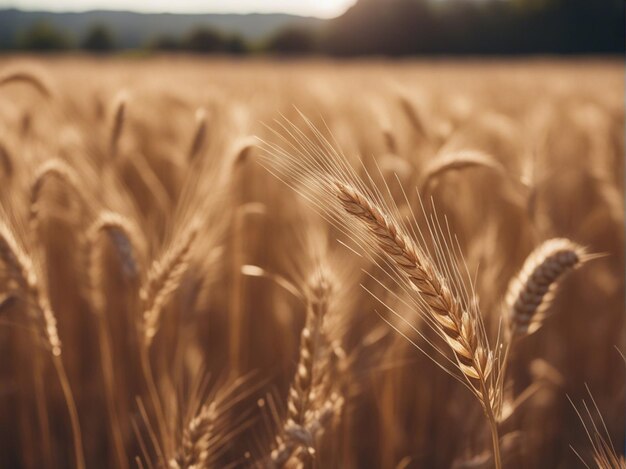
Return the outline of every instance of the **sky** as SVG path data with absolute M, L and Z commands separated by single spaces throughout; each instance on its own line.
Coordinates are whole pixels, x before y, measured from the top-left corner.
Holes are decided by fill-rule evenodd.
M 198 13 L 239 13 L 262 12 L 281 12 L 309 16 L 328 18 L 340 15 L 357 0 L 173 0 L 29 0 L 0 0 L 0 8 L 17 8 L 27 10 L 60 11 L 84 11 L 97 9 L 114 10 L 127 10 L 143 12 Z

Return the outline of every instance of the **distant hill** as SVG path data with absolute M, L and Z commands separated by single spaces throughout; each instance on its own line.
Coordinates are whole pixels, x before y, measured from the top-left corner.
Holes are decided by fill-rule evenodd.
M 315 29 L 323 23 L 322 19 L 285 14 L 195 14 L 139 13 L 123 11 L 92 11 L 76 13 L 37 12 L 12 9 L 0 10 L 0 47 L 5 49 L 11 47 L 17 34 L 37 22 L 44 21 L 65 32 L 75 39 L 80 39 L 91 25 L 98 23 L 107 25 L 114 35 L 118 46 L 122 48 L 134 48 L 143 46 L 157 36 L 168 35 L 179 38 L 195 26 L 208 26 L 227 34 L 238 34 L 248 40 L 255 41 L 266 37 L 286 26 L 297 26 Z
M 624 52 L 624 0 L 412 0 L 358 0 L 351 8 L 338 18 L 330 21 L 324 35 L 324 50 L 328 53 L 347 56 L 367 55 L 400 56 L 446 54 L 458 55 L 563 54 L 620 54 Z
M 69 42 L 79 45 L 94 25 L 103 24 L 111 31 L 117 49 L 143 48 L 158 37 L 161 49 L 203 52 L 242 53 L 247 49 L 245 42 L 249 42 L 253 51 L 283 54 L 302 54 L 315 53 L 342 56 L 376 55 L 387 56 L 440 55 L 624 54 L 624 0 L 358 0 L 342 16 L 328 20 L 284 14 L 148 14 L 119 11 L 93 11 L 81 13 L 30 12 L 13 9 L 0 10 L 0 50 L 12 49 L 19 34 L 28 30 L 29 34 L 22 42 L 24 48 L 35 51 L 60 50 Z M 101 31 L 101 42 L 110 44 L 109 36 Z M 30 28 L 38 22 L 46 22 L 50 27 Z M 214 31 L 198 31 L 188 36 L 197 27 L 209 28 Z M 239 37 L 219 37 L 215 32 Z M 260 42 L 279 32 L 267 43 Z

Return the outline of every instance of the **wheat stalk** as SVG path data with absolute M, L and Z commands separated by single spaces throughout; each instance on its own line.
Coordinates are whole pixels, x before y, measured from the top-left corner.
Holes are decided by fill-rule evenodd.
M 336 183 L 337 196 L 346 212 L 362 221 L 377 240 L 378 247 L 392 259 L 405 275 L 428 306 L 432 317 L 457 357 L 460 369 L 467 376 L 477 392 L 481 394 L 480 388 L 476 385 L 475 380 L 487 381 L 493 365 L 491 356 L 486 345 L 482 343 L 474 325 L 474 319 L 455 297 L 450 289 L 446 280 L 430 260 L 400 228 L 375 205 L 368 200 L 359 190 L 340 182 Z
M 132 278 L 139 276 L 139 268 L 136 253 L 135 231 L 130 222 L 120 215 L 112 212 L 103 212 L 88 231 L 87 238 L 87 265 L 86 269 L 89 280 L 89 288 L 93 306 L 99 320 L 98 328 L 101 364 L 104 377 L 106 400 L 110 418 L 111 432 L 115 448 L 117 463 L 120 468 L 128 468 L 128 461 L 124 444 L 121 433 L 121 419 L 115 401 L 115 373 L 112 358 L 113 345 L 108 326 L 104 316 L 105 297 L 100 280 L 100 270 L 97 265 L 97 243 L 101 234 L 105 233 L 117 251 L 125 276 Z
M 76 465 L 78 469 L 85 469 L 85 464 L 80 426 L 78 414 L 66 371 L 61 358 L 62 348 L 61 341 L 58 334 L 56 317 L 46 295 L 42 290 L 32 260 L 20 246 L 14 236 L 12 230 L 0 219 L 0 256 L 8 271 L 10 278 L 17 284 L 20 293 L 24 295 L 28 309 L 29 316 L 37 323 L 41 325 L 52 355 L 52 360 L 60 382 L 68 410 L 73 434 Z
M 315 379 L 316 362 L 323 337 L 322 332 L 322 324 L 325 317 L 328 313 L 331 285 L 326 275 L 322 269 L 318 268 L 310 280 L 307 297 L 308 301 L 307 313 L 305 325 L 301 333 L 300 352 L 296 373 L 289 391 L 287 403 L 287 417 L 280 434 L 277 438 L 276 445 L 270 456 L 272 465 L 276 467 L 283 467 L 299 448 L 304 448 L 295 455 L 304 466 L 309 465 L 311 456 L 314 452 L 314 437 L 323 425 L 319 420 L 319 411 L 316 402 L 320 397 L 314 388 L 316 383 L 320 381 Z M 313 420 L 318 422 L 314 427 Z
M 335 193 L 345 211 L 362 222 L 376 241 L 379 249 L 389 257 L 406 277 L 428 307 L 429 316 L 454 353 L 459 368 L 482 405 L 491 427 L 496 465 L 500 468 L 499 444 L 495 420 L 497 395 L 490 375 L 494 367 L 494 358 L 480 332 L 482 329 L 475 324 L 476 319 L 466 310 L 453 294 L 445 278 L 428 258 L 390 217 L 386 216 L 379 208 L 355 188 L 341 182 L 335 181 Z
M 287 404 L 288 412 L 288 418 L 301 426 L 304 422 L 304 415 L 307 409 L 312 389 L 314 367 L 320 340 L 322 322 L 328 311 L 328 298 L 330 286 L 327 280 L 321 272 L 316 273 L 316 279 L 311 283 L 306 323 L 301 333 L 300 356 L 295 376 L 290 390 Z
M 54 345 L 60 349 L 61 345 L 56 328 L 56 318 L 50 317 L 50 324 L 46 327 L 46 315 L 38 313 L 42 311 L 48 311 L 48 307 L 37 307 L 41 296 L 31 259 L 26 254 L 18 243 L 9 227 L 0 221 L 0 258 L 11 282 L 15 282 L 18 291 L 6 295 L 2 300 L 0 307 L 0 312 L 16 303 L 22 296 L 26 297 L 26 311 L 28 316 L 38 327 L 31 332 L 34 341 L 39 342 L 42 331 L 45 337 L 51 330 L 51 337 L 47 337 L 47 344 Z M 42 433 L 42 449 L 44 460 L 47 464 L 52 464 L 52 453 L 49 423 L 50 418 L 46 402 L 43 375 L 43 363 L 41 355 L 37 350 L 33 357 L 35 397 L 35 404 L 38 420 Z M 35 308 L 29 306 L 34 302 Z
M 296 155 L 273 144 L 265 144 L 271 152 L 283 158 L 278 160 L 269 155 L 266 159 L 268 170 L 279 177 L 294 178 L 296 182 L 285 181 L 300 192 L 328 220 L 355 242 L 371 259 L 378 257 L 395 271 L 391 276 L 399 285 L 409 287 L 417 294 L 413 300 L 438 335 L 443 338 L 453 353 L 454 363 L 462 375 L 457 377 L 474 394 L 481 405 L 489 424 L 495 461 L 499 469 L 501 465 L 497 420 L 502 400 L 500 360 L 489 348 L 483 323 L 475 303 L 465 298 L 459 299 L 455 293 L 463 294 L 466 285 L 451 284 L 444 274 L 448 274 L 453 281 L 462 282 L 459 271 L 453 266 L 443 265 L 443 274 L 432 261 L 403 230 L 393 217 L 389 216 L 361 190 L 365 186 L 344 157 L 336 152 L 326 138 L 305 118 L 315 137 L 314 142 L 292 124 L 282 127 L 290 134 L 301 138 L 303 143 L 293 144 L 285 140 Z M 366 237 L 353 231 L 352 218 L 358 220 L 366 229 Z M 439 262 L 448 263 L 444 252 L 437 251 Z M 376 256 L 368 252 L 370 247 L 375 248 Z M 378 200 L 382 201 L 383 195 L 378 193 Z M 443 364 L 439 366 L 451 373 Z
M 158 329 L 162 310 L 171 295 L 178 287 L 189 265 L 189 257 L 193 243 L 198 233 L 199 227 L 197 221 L 193 221 L 181 239 L 168 249 L 161 258 L 155 260 L 150 268 L 145 282 L 140 291 L 140 298 L 142 306 L 140 359 L 141 366 L 157 420 L 162 442 L 168 442 L 167 433 L 167 425 L 163 408 L 149 358 L 149 350 Z

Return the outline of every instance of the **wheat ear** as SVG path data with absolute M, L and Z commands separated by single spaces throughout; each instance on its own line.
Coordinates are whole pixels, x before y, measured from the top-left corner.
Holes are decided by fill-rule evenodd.
M 468 377 L 469 381 L 478 393 L 482 393 L 475 380 L 486 381 L 492 368 L 492 359 L 485 344 L 480 343 L 479 337 L 475 329 L 474 320 L 452 293 L 445 278 L 440 274 L 434 264 L 396 224 L 356 189 L 343 183 L 336 182 L 337 195 L 345 211 L 363 222 L 377 241 L 378 247 L 388 255 L 406 276 L 428 306 L 432 317 L 457 357 L 459 368 Z
M 320 273 L 310 287 L 309 302 L 306 323 L 301 333 L 300 356 L 295 376 L 289 392 L 288 403 L 288 418 L 297 424 L 303 424 L 313 384 L 313 373 L 317 351 L 319 346 L 322 322 L 328 310 L 328 298 L 330 286 L 324 276 Z
M 314 371 L 322 337 L 322 323 L 328 312 L 330 289 L 331 285 L 321 269 L 317 269 L 309 285 L 306 322 L 301 334 L 300 349 L 300 354 L 295 376 L 289 391 L 287 403 L 287 418 L 277 439 L 277 444 L 271 455 L 272 464 L 277 467 L 282 467 L 299 447 L 306 450 L 297 454 L 303 465 L 308 464 L 314 443 L 313 439 L 314 435 L 309 429 L 311 417 L 316 411 L 314 404 L 311 400 L 314 394 Z
M 52 95 L 51 87 L 45 82 L 43 78 L 32 72 L 26 71 L 12 71 L 14 72 L 9 72 L 0 77 L 0 87 L 6 85 L 13 83 L 23 83 L 30 86 L 46 98 L 50 98 Z
M 283 434 L 278 440 L 278 445 L 272 452 L 270 462 L 267 464 L 272 468 L 292 467 L 290 462 L 296 459 L 300 466 L 306 467 L 310 463 L 311 455 L 314 451 L 313 447 L 315 438 L 321 435 L 341 413 L 344 405 L 344 399 L 337 394 L 332 394 L 320 407 L 319 409 L 309 412 L 304 426 L 291 425 L 287 426 L 283 429 Z
M 196 112 L 195 116 L 196 126 L 188 153 L 187 157 L 189 162 L 194 161 L 198 156 L 206 140 L 207 128 L 207 115 L 205 109 L 199 108 Z
M 5 178 L 9 179 L 13 176 L 14 170 L 14 166 L 13 161 L 11 155 L 5 146 L 0 143 L 0 164 L 3 169 L 3 174 Z
M 583 247 L 567 239 L 561 238 L 556 238 L 545 241 L 528 256 L 520 272 L 510 283 L 506 297 L 509 319 L 510 329 L 513 339 L 533 332 L 541 326 L 541 313 L 548 307 L 550 300 L 550 294 L 564 275 L 582 264 L 586 259 L 585 251 Z
M 398 144 L 395 136 L 392 129 L 388 127 L 383 127 L 382 132 L 387 152 L 388 152 L 394 155 L 398 155 Z
M 424 199 L 427 199 L 438 178 L 449 171 L 466 169 L 471 168 L 484 168 L 502 174 L 506 173 L 504 166 L 492 156 L 484 152 L 473 150 L 466 150 L 456 152 L 446 153 L 433 159 L 424 169 L 419 186 L 423 188 L 424 194 Z
M 129 278 L 138 278 L 140 270 L 137 255 L 137 237 L 136 230 L 126 218 L 116 213 L 106 211 L 101 213 L 88 232 L 86 249 L 87 255 L 87 264 L 86 271 L 88 275 L 90 291 L 95 310 L 99 315 L 103 311 L 103 299 L 100 290 L 100 273 L 97 267 L 97 252 L 96 245 L 101 234 L 105 233 L 117 252 L 125 276 Z
M 118 152 L 119 142 L 125 121 L 127 98 L 127 94 L 123 91 L 118 94 L 115 100 L 112 125 L 109 137 L 109 153 L 111 158 L 115 158 Z
M 24 295 L 28 305 L 28 309 L 30 316 L 42 325 L 42 329 L 50 346 L 52 354 L 56 356 L 61 355 L 61 342 L 58 335 L 56 319 L 45 294 L 41 291 L 31 258 L 24 252 L 17 242 L 10 229 L 0 221 L 0 257 L 3 261 L 11 278 L 18 286 Z
M 238 406 L 242 403 L 256 391 L 255 387 L 245 387 L 249 382 L 249 377 L 241 377 L 218 388 L 215 393 L 211 393 L 210 399 L 203 398 L 200 406 L 193 396 L 186 403 L 192 405 L 193 413 L 185 418 L 177 448 L 175 454 L 166 462 L 170 469 L 208 469 L 216 466 L 216 460 L 224 450 L 244 429 L 248 427 L 250 414 Z
M 189 265 L 189 257 L 193 243 L 198 233 L 199 226 L 195 221 L 178 242 L 165 252 L 164 256 L 154 261 L 148 273 L 147 280 L 140 292 L 140 296 L 143 306 L 143 326 L 144 340 L 147 346 L 150 345 L 158 329 L 162 309 L 171 295 L 178 287 Z
M 413 103 L 410 100 L 406 95 L 400 94 L 399 97 L 399 103 L 402 110 L 416 133 L 420 138 L 427 139 L 428 137 L 428 131 L 423 119 Z
M 426 254 L 422 252 L 392 219 L 384 214 L 381 209 L 355 188 L 337 181 L 334 186 L 336 196 L 347 213 L 361 221 L 375 240 L 378 247 L 399 269 L 406 277 L 428 307 L 427 313 L 454 353 L 458 366 L 480 402 L 489 421 L 492 433 L 494 456 L 498 468 L 500 467 L 499 446 L 494 406 L 497 399 L 490 375 L 493 369 L 493 355 L 488 348 L 473 317 L 453 294 L 446 279 L 438 270 Z
M 146 281 L 140 291 L 140 299 L 142 304 L 141 331 L 141 338 L 140 357 L 142 369 L 163 442 L 169 441 L 167 437 L 167 426 L 165 416 L 149 358 L 149 350 L 159 325 L 162 309 L 171 295 L 178 287 L 189 265 L 189 257 L 193 243 L 198 233 L 199 225 L 195 220 L 179 241 L 166 251 L 162 257 L 154 261 L 148 273 Z
M 34 341 L 39 342 L 42 330 L 45 336 L 48 336 L 45 320 L 45 315 L 37 314 L 44 309 L 38 308 L 40 293 L 36 281 L 31 260 L 18 244 L 11 230 L 0 221 L 0 258 L 9 278 L 15 283 L 19 291 L 10 293 L 3 297 L 0 306 L 0 312 L 13 305 L 24 295 L 26 299 L 28 317 L 38 326 L 30 332 Z M 52 462 L 52 453 L 49 423 L 50 419 L 46 401 L 43 373 L 43 360 L 38 350 L 33 355 L 35 399 L 35 408 L 42 435 L 42 451 L 45 463 L 51 466 Z M 53 340 L 59 341 L 56 331 L 56 321 L 53 317 L 49 328 L 53 333 Z M 30 307 L 31 302 L 35 303 L 35 308 Z M 49 336 L 46 343 L 51 344 Z M 57 346 L 60 347 L 60 341 Z
M 80 184 L 80 179 L 74 170 L 63 161 L 59 159 L 50 159 L 39 166 L 37 170 L 32 184 L 30 188 L 30 205 L 29 222 L 33 233 L 37 232 L 39 220 L 39 201 L 44 184 L 48 178 L 55 178 L 63 182 L 71 189 L 73 193 L 84 206 L 87 203 L 81 190 L 79 190 Z
M 202 406 L 199 411 L 189 422 L 183 431 L 181 444 L 178 455 L 169 462 L 170 468 L 207 468 L 210 454 L 211 441 L 214 437 L 214 429 L 217 420 L 218 414 L 216 402 L 214 401 L 209 404 Z
M 135 252 L 135 231 L 129 221 L 120 215 L 112 212 L 102 212 L 89 230 L 87 236 L 87 268 L 90 296 L 99 321 L 98 333 L 99 337 L 101 363 L 105 386 L 106 399 L 110 420 L 111 430 L 118 466 L 123 469 L 128 467 L 128 460 L 121 432 L 121 420 L 117 409 L 115 397 L 115 374 L 112 359 L 112 341 L 107 323 L 103 314 L 105 306 L 104 294 L 101 289 L 100 270 L 97 265 L 97 243 L 101 234 L 105 233 L 118 253 L 125 276 L 132 278 L 137 277 L 139 270 Z

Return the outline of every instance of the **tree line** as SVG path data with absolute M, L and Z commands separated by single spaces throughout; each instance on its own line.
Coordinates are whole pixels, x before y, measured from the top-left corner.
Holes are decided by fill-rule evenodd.
M 45 21 L 39 21 L 15 37 L 13 48 L 19 50 L 38 52 L 59 52 L 77 50 L 82 50 L 94 53 L 109 53 L 122 49 L 110 28 L 105 24 L 101 23 L 93 24 L 85 33 L 82 38 L 76 39 L 62 30 Z M 199 26 L 195 28 L 182 38 L 158 35 L 146 43 L 143 48 L 147 50 L 176 51 L 183 51 L 203 53 L 228 53 L 237 54 L 252 52 L 252 45 L 248 43 L 239 35 L 233 35 L 227 36 L 210 27 Z
M 301 54 L 325 54 L 342 56 L 371 55 L 485 54 L 568 53 L 619 53 L 624 51 L 624 0 L 360 0 L 342 16 L 327 21 L 323 28 L 311 29 L 295 26 L 285 27 L 262 41 L 251 42 L 238 35 L 228 35 L 208 26 L 197 26 L 181 37 L 157 35 L 143 46 L 146 50 L 176 52 L 238 54 L 258 53 Z M 78 41 L 47 22 L 38 22 L 15 37 L 14 48 L 31 51 L 60 51 L 80 49 L 92 52 L 107 53 L 119 49 L 114 35 L 106 24 L 93 24 Z

